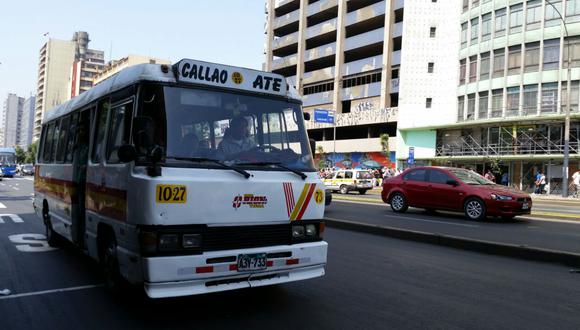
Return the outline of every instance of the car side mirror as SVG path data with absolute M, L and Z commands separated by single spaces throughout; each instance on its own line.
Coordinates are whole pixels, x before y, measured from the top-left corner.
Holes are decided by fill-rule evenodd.
M 454 187 L 459 185 L 459 184 L 456 180 L 450 179 L 446 181 L 446 184 L 454 186 Z
M 311 120 L 311 116 L 310 113 L 306 112 L 304 112 L 303 115 L 303 117 L 305 121 L 309 121 Z
M 117 150 L 118 157 L 121 162 L 126 163 L 133 161 L 136 159 L 137 153 L 135 146 L 128 144 L 119 147 L 118 152 Z

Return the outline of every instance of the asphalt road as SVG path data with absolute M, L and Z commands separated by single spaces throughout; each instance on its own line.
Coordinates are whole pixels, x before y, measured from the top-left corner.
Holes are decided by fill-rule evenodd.
M 12 296 L 0 297 L 0 329 L 122 329 L 185 328 L 218 329 L 234 328 L 249 329 L 414 329 L 418 328 L 473 329 L 580 329 L 580 274 L 570 273 L 567 267 L 494 256 L 346 231 L 327 229 L 326 238 L 330 245 L 327 275 L 323 278 L 277 286 L 184 298 L 144 302 L 135 296 L 115 297 L 99 286 L 103 282 L 95 262 L 70 248 L 49 251 L 31 252 L 22 249 L 23 244 L 10 242 L 9 235 L 44 233 L 40 221 L 33 215 L 30 201 L 31 181 L 24 179 L 6 179 L 0 187 L 1 214 L 18 214 L 16 219 L 3 215 L 0 230 L 0 290 L 6 288 L 12 291 Z

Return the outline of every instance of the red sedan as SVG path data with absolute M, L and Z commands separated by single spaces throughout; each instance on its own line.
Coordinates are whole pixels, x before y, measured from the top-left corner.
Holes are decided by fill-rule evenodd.
M 407 170 L 397 176 L 387 180 L 383 183 L 382 198 L 384 202 L 390 204 L 394 212 L 405 212 L 409 206 L 434 210 L 463 211 L 468 219 L 475 220 L 482 220 L 489 216 L 499 216 L 505 219 L 510 219 L 516 216 L 531 213 L 532 201 L 528 194 L 519 190 L 496 184 L 474 172 L 466 169 L 442 167 L 416 167 Z

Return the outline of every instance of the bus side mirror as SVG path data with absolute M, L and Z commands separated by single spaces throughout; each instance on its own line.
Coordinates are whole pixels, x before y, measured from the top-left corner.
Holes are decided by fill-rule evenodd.
M 304 112 L 303 115 L 304 120 L 306 121 L 310 121 L 311 117 L 310 113 L 306 112 Z
M 309 141 L 311 150 L 313 155 L 315 154 L 316 150 L 316 141 L 314 139 L 310 138 Z
M 137 153 L 136 148 L 132 145 L 126 144 L 128 145 L 124 145 L 120 146 L 117 152 L 119 160 L 124 163 L 127 163 L 135 160 L 137 155 Z

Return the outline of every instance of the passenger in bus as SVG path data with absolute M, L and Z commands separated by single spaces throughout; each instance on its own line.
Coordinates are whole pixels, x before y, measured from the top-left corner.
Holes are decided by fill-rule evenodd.
M 184 136 L 183 136 L 181 140 L 181 144 L 179 152 L 179 155 L 185 157 L 191 157 L 195 156 L 198 152 L 199 147 L 200 143 L 198 138 L 196 134 L 194 133 L 189 133 Z
M 248 121 L 242 116 L 237 116 L 231 120 L 229 128 L 225 132 L 223 141 L 219 144 L 218 151 L 226 156 L 234 155 L 244 151 L 250 150 L 256 147 L 255 141 L 249 136 Z

